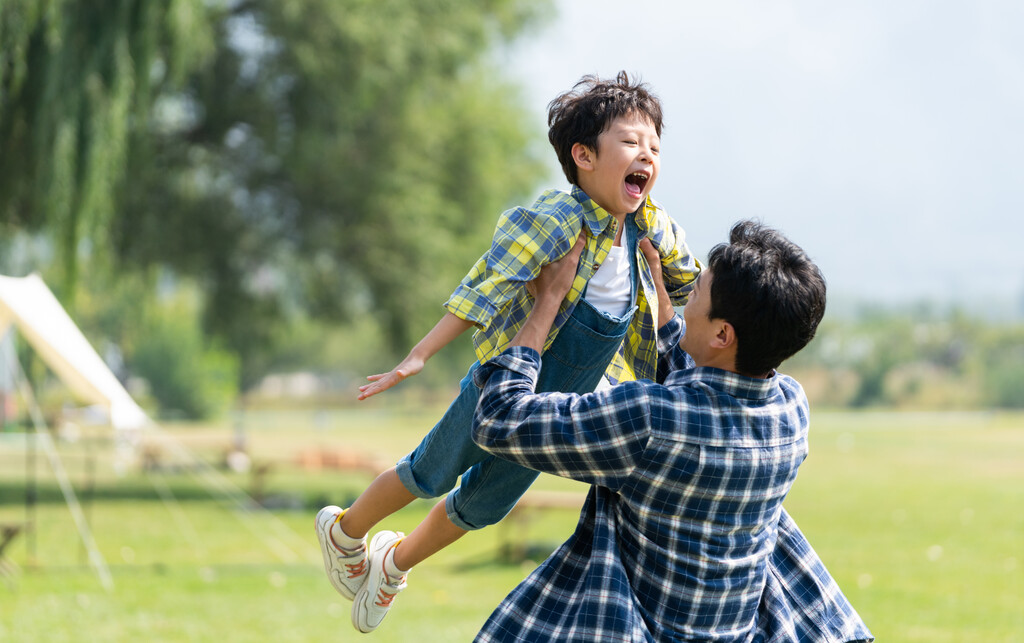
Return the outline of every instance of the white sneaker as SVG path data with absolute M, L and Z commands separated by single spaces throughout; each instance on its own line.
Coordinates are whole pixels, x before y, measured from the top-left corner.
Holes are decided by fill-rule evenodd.
M 367 633 L 377 628 L 387 614 L 396 595 L 407 587 L 406 576 L 392 577 L 385 570 L 385 557 L 406 535 L 401 532 L 383 531 L 376 534 L 371 541 L 368 553 L 369 572 L 365 583 L 355 596 L 352 612 L 352 623 L 360 632 Z
M 317 514 L 315 524 L 315 532 L 322 552 L 325 570 L 332 585 L 345 599 L 352 600 L 362 585 L 367 575 L 367 556 L 365 538 L 359 548 L 353 551 L 341 549 L 335 542 L 331 534 L 331 528 L 344 514 L 344 510 L 332 505 L 322 508 Z

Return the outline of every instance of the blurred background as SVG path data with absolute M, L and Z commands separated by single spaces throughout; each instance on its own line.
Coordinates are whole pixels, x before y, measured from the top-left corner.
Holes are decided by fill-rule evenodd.
M 665 103 L 663 170 L 653 193 L 684 227 L 694 253 L 702 259 L 739 218 L 756 217 L 785 231 L 819 262 L 830 284 L 830 310 L 820 340 L 789 369 L 812 370 L 829 384 L 811 390 L 814 401 L 832 406 L 1011 408 L 1024 406 L 1024 268 L 1021 169 L 1024 165 L 1022 8 L 1013 3 L 867 3 L 826 9 L 810 3 L 651 3 L 637 16 L 610 2 L 520 0 L 479 4 L 253 2 L 79 3 L 5 0 L 0 18 L 0 275 L 39 273 L 118 374 L 158 416 L 208 418 L 247 401 L 297 389 L 350 402 L 357 380 L 391 367 L 441 315 L 444 298 L 486 246 L 500 211 L 530 201 L 545 187 L 566 185 L 546 140 L 546 103 L 587 74 L 613 76 L 620 68 L 648 82 Z M 418 384 L 448 384 L 470 358 L 467 340 L 440 355 Z
M 201 478 L 133 488 L 115 475 L 114 439 L 80 411 L 82 401 L 15 328 L 2 338 L 8 368 L 0 377 L 0 523 L 17 527 L 5 554 L 18 570 L 64 568 L 83 588 L 64 598 L 49 575 L 21 576 L 0 616 L 20 605 L 23 620 L 0 621 L 0 638 L 71 641 L 71 629 L 39 630 L 57 607 L 89 612 L 103 636 L 128 639 L 154 623 L 137 618 L 115 630 L 126 604 L 94 592 L 97 556 L 131 569 L 192 566 L 209 589 L 211 570 L 262 558 L 149 559 L 122 541 L 123 514 L 105 513 L 104 500 L 197 510 L 200 487 L 236 488 L 217 502 L 291 498 L 270 515 L 304 534 L 300 564 L 266 572 L 276 592 L 293 580 L 327 603 L 307 525 L 320 502 L 359 492 L 375 471 L 412 447 L 447 402 L 472 356 L 468 335 L 438 354 L 420 376 L 379 398 L 356 404 L 356 388 L 367 374 L 389 370 L 438 319 L 447 296 L 487 245 L 499 213 L 565 183 L 546 138 L 546 103 L 589 73 L 612 78 L 620 69 L 647 82 L 665 104 L 662 170 L 653 194 L 682 225 L 693 253 L 702 260 L 736 220 L 754 217 L 783 230 L 819 263 L 830 285 L 829 311 L 814 343 L 782 368 L 802 380 L 822 424 L 822 469 L 805 474 L 833 494 L 851 494 L 876 521 L 859 557 L 832 527 L 857 530 L 825 496 L 801 486 L 820 523 L 798 522 L 834 556 L 825 560 L 892 640 L 1023 640 L 1019 562 L 1024 552 L 1024 251 L 1024 122 L 1024 6 L 1009 0 L 859 3 L 654 1 L 632 6 L 606 0 L 119 0 L 0 0 L 0 276 L 40 276 L 111 372 L 175 447 L 134 448 L 150 473 L 189 472 Z M 888 537 L 916 518 L 924 523 L 945 511 L 949 520 L 917 535 L 911 553 L 927 565 L 954 558 L 950 530 L 972 528 L 957 567 L 937 574 L 948 579 L 986 569 L 984 601 L 909 568 L 869 560 L 881 549 L 905 561 Z M 518 564 L 480 571 L 480 604 L 451 640 L 465 640 L 523 574 Z M 47 504 L 74 543 L 90 524 L 96 540 L 82 556 L 49 561 L 35 508 Z M 62 453 L 70 487 L 92 489 L 95 510 L 69 522 L 61 477 L 43 457 Z M 232 640 L 225 632 L 174 626 L 177 616 L 158 617 L 163 638 Z M 466 559 L 442 559 L 440 575 L 458 584 Z M 214 527 L 184 527 L 193 554 Z M 275 625 L 306 641 L 294 622 L 315 622 L 300 615 Z M 454 602 L 442 587 L 430 595 L 451 616 Z M 53 453 L 34 444 L 41 431 L 58 437 Z M 966 478 L 981 486 L 949 507 Z M 396 434 L 365 435 L 367 426 L 391 426 Z M 950 613 L 964 615 L 952 624 L 928 625 Z M 232 622 L 238 640 L 261 640 Z M 886 611 L 893 601 L 918 615 Z M 317 614 L 339 619 L 332 603 Z M 940 493 L 923 481 L 952 485 Z

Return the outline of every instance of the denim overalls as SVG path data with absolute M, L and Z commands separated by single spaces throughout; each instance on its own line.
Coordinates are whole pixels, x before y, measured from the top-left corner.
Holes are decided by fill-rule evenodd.
M 472 422 L 480 392 L 473 380 L 473 374 L 480 364 L 475 361 L 460 384 L 460 393 L 442 418 L 414 450 L 397 463 L 396 470 L 402 482 L 411 493 L 422 498 L 438 497 L 451 490 L 461 474 L 461 484 L 446 497 L 447 516 L 455 526 L 468 530 L 478 529 L 498 522 L 508 513 L 537 477 L 538 472 L 490 455 L 478 447 L 472 440 Z M 622 342 L 635 312 L 639 278 L 636 258 L 639 231 L 633 215 L 625 220 L 624 238 L 631 269 L 631 306 L 622 317 L 615 317 L 596 309 L 582 297 L 551 345 L 542 355 L 542 365 L 536 385 L 536 392 L 559 392 L 586 393 L 594 390 Z

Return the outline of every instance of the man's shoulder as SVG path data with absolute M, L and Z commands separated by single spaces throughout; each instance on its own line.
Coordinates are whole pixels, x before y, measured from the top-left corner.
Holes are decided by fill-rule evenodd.
M 794 402 L 807 411 L 809 411 L 809 403 L 804 389 L 798 380 L 788 375 L 777 372 L 773 377 L 779 390 L 786 399 Z

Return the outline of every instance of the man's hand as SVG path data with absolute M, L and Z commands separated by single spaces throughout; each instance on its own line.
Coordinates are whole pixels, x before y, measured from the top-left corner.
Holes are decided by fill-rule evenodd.
M 358 387 L 360 392 L 357 399 L 362 400 L 384 391 L 396 385 L 408 377 L 418 374 L 424 366 L 424 361 L 410 355 L 388 373 L 369 375 L 366 379 L 372 383 Z
M 542 267 L 538 276 L 527 285 L 536 299 L 529 316 L 509 346 L 526 346 L 542 352 L 547 336 L 556 317 L 562 301 L 570 290 L 576 275 L 579 262 L 586 240 L 585 229 L 579 236 L 572 249 L 563 257 Z
M 671 320 L 676 314 L 664 282 L 660 254 L 647 237 L 639 241 L 639 247 L 647 261 L 656 289 L 658 300 L 657 304 L 658 328 L 660 328 Z
M 556 301 L 560 304 L 570 290 L 578 269 L 579 261 L 586 243 L 587 232 L 584 228 L 570 251 L 560 259 L 552 262 L 541 267 L 540 274 L 527 284 L 528 291 L 537 299 L 545 298 Z

